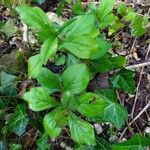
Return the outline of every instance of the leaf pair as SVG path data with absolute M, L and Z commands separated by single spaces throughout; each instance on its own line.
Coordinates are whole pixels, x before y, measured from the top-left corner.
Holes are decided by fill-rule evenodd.
M 51 71 L 46 68 L 41 68 L 39 75 L 37 77 L 38 82 L 42 85 L 43 88 L 48 90 L 55 91 L 59 91 L 61 88 L 61 81 L 62 79 L 63 89 L 65 91 L 69 91 L 74 94 L 78 94 L 84 91 L 86 88 L 89 82 L 89 72 L 86 65 L 81 63 L 77 64 L 75 64 L 68 67 L 63 73 L 61 77 L 61 78 L 57 75 L 55 74 Z

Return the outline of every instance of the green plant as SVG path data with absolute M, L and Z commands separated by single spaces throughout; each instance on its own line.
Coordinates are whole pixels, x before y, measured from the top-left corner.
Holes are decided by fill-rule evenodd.
M 46 133 L 53 138 L 59 136 L 63 127 L 69 126 L 72 139 L 79 144 L 94 145 L 97 143 L 92 125 L 87 121 L 102 122 L 111 122 L 119 130 L 124 124 L 128 116 L 127 110 L 120 104 L 117 103 L 117 99 L 115 91 L 116 90 L 122 91 L 128 93 L 133 94 L 135 90 L 135 85 L 133 77 L 135 72 L 124 69 L 126 62 L 125 58 L 121 56 L 117 56 L 113 57 L 109 52 L 111 48 L 111 44 L 102 34 L 103 29 L 108 29 L 108 34 L 113 34 L 123 27 L 123 21 L 131 21 L 132 35 L 140 36 L 146 32 L 147 17 L 142 17 L 138 15 L 131 10 L 129 10 L 123 5 L 118 5 L 118 14 L 126 17 L 120 20 L 118 16 L 114 15 L 112 11 L 114 7 L 114 0 L 103 0 L 98 7 L 90 6 L 87 12 L 84 12 L 83 14 L 70 19 L 61 26 L 55 23 L 50 22 L 45 13 L 40 9 L 36 7 L 32 7 L 25 5 L 20 5 L 16 9 L 20 16 L 21 20 L 25 23 L 35 32 L 37 37 L 42 44 L 40 53 L 29 58 L 28 65 L 28 75 L 30 79 L 33 78 L 37 79 L 40 86 L 31 88 L 30 91 L 26 92 L 23 97 L 28 103 L 30 108 L 34 111 L 42 111 L 48 108 L 49 112 L 44 116 L 43 123 Z M 87 87 L 90 81 L 96 73 L 104 73 L 114 69 L 119 69 L 110 79 L 110 88 L 106 89 L 100 89 L 93 93 L 87 91 Z M 46 65 L 49 59 L 58 60 L 54 63 L 63 64 L 65 69 L 62 73 L 56 74 L 42 65 Z M 111 146 L 112 149 L 117 149 L 121 144 Z M 146 146 L 150 143 L 146 138 L 147 143 L 141 146 Z M 56 99 L 56 92 L 60 96 Z M 143 24 L 138 20 L 143 20 Z M 136 142 L 140 145 L 142 142 Z M 131 146 L 134 145 L 131 141 Z M 140 24 L 138 27 L 136 23 Z

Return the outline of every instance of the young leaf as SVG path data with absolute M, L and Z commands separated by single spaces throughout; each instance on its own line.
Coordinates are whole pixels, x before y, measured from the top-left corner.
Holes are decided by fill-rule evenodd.
M 39 73 L 43 63 L 42 60 L 41 56 L 42 55 L 38 54 L 37 55 L 30 57 L 28 61 L 28 74 L 29 78 L 36 78 L 37 77 Z
M 74 109 L 78 106 L 78 102 L 75 98 L 73 94 L 69 91 L 67 91 L 63 93 L 61 99 L 61 103 L 63 104 L 64 108 L 73 110 Z
M 81 15 L 76 17 L 71 21 L 70 21 L 63 25 L 65 26 L 61 27 L 63 28 L 59 30 L 62 32 L 60 33 L 59 37 L 64 39 L 65 41 L 67 40 L 68 42 L 68 39 L 72 39 L 74 36 L 74 38 L 77 37 L 90 34 L 92 32 L 95 30 L 95 26 L 94 23 L 95 19 L 93 15 L 91 14 L 84 14 L 86 15 Z M 84 25 L 83 23 L 84 21 Z
M 132 10 L 128 10 L 127 13 L 126 17 L 125 15 L 123 19 L 126 21 L 131 21 L 135 19 L 136 15 L 136 13 Z
M 119 30 L 124 27 L 124 24 L 121 23 L 120 20 L 116 20 L 109 28 L 108 34 L 111 35 L 118 31 Z
M 46 40 L 43 44 L 41 48 L 41 53 L 42 61 L 45 65 L 46 64 L 49 58 L 56 54 L 58 43 L 58 39 L 57 38 L 53 39 L 50 38 Z
M 71 134 L 71 138 L 76 142 L 80 144 L 95 145 L 95 141 L 94 132 L 92 125 L 91 125 L 87 122 L 80 119 L 75 115 L 72 113 L 70 113 L 69 118 L 69 125 Z
M 144 150 L 146 146 L 149 146 L 150 144 L 150 139 L 143 136 L 139 134 L 136 135 L 130 139 L 124 142 L 119 143 L 111 145 L 112 150 L 132 150 L 130 149 L 135 150 Z
M 71 66 L 70 66 L 64 71 L 62 76 L 63 84 L 65 91 L 70 91 L 75 94 L 78 94 L 85 90 L 88 84 L 89 80 L 89 72 L 85 64 L 75 64 Z
M 117 19 L 116 16 L 112 15 L 114 14 L 110 14 L 102 18 L 99 24 L 99 28 L 102 29 L 106 28 L 108 26 L 113 24 L 113 22 L 114 24 Z
M 100 96 L 93 93 L 87 93 L 83 94 L 80 98 L 79 96 L 78 102 L 79 100 L 79 105 L 77 109 L 80 113 L 86 116 L 91 117 L 95 116 L 102 112 L 103 112 L 107 105 L 106 101 L 101 97 Z
M 56 107 L 58 108 L 54 109 L 55 110 L 49 113 L 45 116 L 43 121 L 44 127 L 48 135 L 53 138 L 57 137 L 60 133 L 61 131 L 61 127 L 65 126 L 66 125 L 68 120 L 67 119 L 65 112 L 62 108 L 63 107 Z
M 60 86 L 60 81 L 57 75 L 56 75 L 51 71 L 49 69 L 45 68 L 42 67 L 38 76 L 37 77 L 38 82 L 42 85 L 41 86 L 50 90 L 55 91 L 59 90 Z
M 50 144 L 48 144 L 48 135 L 46 134 L 42 134 L 39 138 L 36 143 L 37 147 L 37 150 L 48 150 L 50 148 Z
M 94 37 L 90 35 L 86 36 L 88 35 L 78 35 L 78 36 L 67 38 L 69 39 L 65 39 L 61 45 L 61 48 L 67 49 L 70 52 L 76 56 L 83 59 L 96 59 L 101 57 L 110 49 L 111 45 L 105 40 L 101 38 L 92 38 Z M 82 51 L 82 56 L 81 54 Z
M 73 14 L 74 13 L 78 15 L 80 15 L 84 14 L 84 10 L 83 7 L 80 2 L 75 3 L 72 7 Z
M 38 87 L 39 88 L 31 88 L 30 91 L 26 92 L 23 97 L 25 101 L 26 100 L 28 102 L 30 109 L 32 109 L 34 111 L 40 111 L 50 108 L 57 106 L 58 104 L 53 97 L 49 96 L 49 94 L 45 92 L 42 88 Z
M 40 31 L 44 29 L 45 28 L 50 28 L 53 34 L 55 32 L 55 28 L 53 27 L 45 13 L 39 8 L 37 7 L 31 7 L 24 4 L 19 6 L 16 9 L 20 16 L 21 20 L 31 28 L 35 30 L 36 31 Z
M 126 4 L 120 3 L 117 5 L 117 10 L 118 14 L 122 15 L 120 16 L 125 16 L 127 12 L 127 7 L 124 5 Z
M 132 20 L 131 25 L 131 31 L 133 36 L 141 36 L 146 33 L 147 29 L 146 30 L 146 26 L 148 22 L 148 16 L 145 15 L 144 17 L 139 15 L 138 14 L 135 18 L 135 19 Z
M 118 89 L 125 92 L 132 94 L 134 94 L 135 88 L 135 82 L 133 76 L 134 76 L 134 72 L 129 70 L 123 69 L 121 70 L 117 73 L 118 74 L 110 78 L 110 82 L 113 88 Z
M 26 107 L 24 105 L 20 104 L 21 105 L 17 105 L 15 111 L 9 121 L 7 125 L 7 129 L 12 132 L 14 132 L 19 136 L 20 136 L 24 133 L 29 120 L 28 120 L 26 112 Z
M 100 57 L 107 52 L 110 47 L 110 44 L 102 38 L 100 39 L 96 37 L 99 35 L 99 31 L 95 28 L 94 21 L 95 20 L 94 16 L 90 14 L 86 14 L 86 15 L 79 16 L 74 20 L 71 22 L 66 23 L 62 29 L 61 33 L 60 33 L 59 37 L 62 41 L 59 48 L 61 49 L 65 49 L 67 50 L 76 56 L 80 58 L 87 59 L 92 58 L 90 59 L 95 59 Z M 81 52 L 82 50 L 82 54 L 81 56 Z M 84 21 L 84 25 L 83 23 Z
M 125 66 L 126 62 L 126 59 L 124 57 L 120 56 L 111 57 L 111 55 L 109 54 L 107 54 L 105 55 L 99 59 L 98 60 L 94 60 L 91 64 L 91 67 L 95 69 L 96 72 L 104 73 L 116 68 L 117 70 L 117 68 L 121 68 Z
M 115 0 L 102 0 L 97 9 L 97 11 L 99 18 L 102 18 L 106 16 L 113 10 L 115 2 Z

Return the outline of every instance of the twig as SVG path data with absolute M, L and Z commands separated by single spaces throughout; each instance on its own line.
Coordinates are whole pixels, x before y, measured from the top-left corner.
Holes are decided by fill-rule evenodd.
M 132 126 L 130 125 L 137 120 L 150 106 L 150 100 L 147 104 L 138 114 L 128 125 L 128 126 Z M 128 128 L 127 126 L 123 131 L 119 139 L 120 140 L 121 140 L 124 134 Z
M 139 81 L 137 86 L 137 90 L 136 91 L 134 103 L 132 109 L 130 116 L 131 114 L 131 118 L 133 118 L 135 108 L 138 96 L 139 90 L 139 88 L 141 81 L 144 70 L 144 66 L 143 66 L 140 74 Z M 147 59 L 150 51 L 150 43 L 148 46 L 148 50 L 145 57 L 145 61 Z
M 150 65 L 150 61 L 146 61 L 146 62 L 141 63 L 133 65 L 131 65 L 124 68 L 128 69 L 134 69 L 142 67 L 149 66 Z

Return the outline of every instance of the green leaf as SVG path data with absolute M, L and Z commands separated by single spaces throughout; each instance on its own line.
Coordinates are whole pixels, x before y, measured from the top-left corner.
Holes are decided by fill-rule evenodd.
M 40 42 L 43 43 L 47 40 L 50 39 L 55 39 L 56 38 L 56 34 L 54 33 L 53 35 L 51 29 L 49 28 L 45 28 L 43 29 L 37 33 L 37 37 Z
M 131 31 L 133 36 L 141 36 L 146 33 L 147 29 L 146 28 L 147 22 L 148 24 L 148 16 L 145 15 L 144 17 L 139 15 L 137 15 L 133 21 L 132 19 L 131 26 Z
M 14 0 L 2 0 L 2 4 L 3 4 L 8 8 L 11 10 L 12 10 L 12 6 L 14 2 Z M 0 3 L 1 3 L 1 2 L 0 1 Z
M 10 85 L 15 81 L 17 80 L 17 77 L 11 74 L 8 74 L 2 71 L 0 74 L 0 85 L 2 85 L 6 86 Z
M 7 129 L 12 132 L 14 132 L 19 136 L 20 136 L 24 133 L 29 120 L 28 120 L 26 112 L 26 108 L 25 106 L 21 104 L 22 105 L 17 105 L 15 111 L 9 121 L 7 125 Z
M 99 18 L 102 18 L 109 14 L 111 11 L 112 13 L 113 7 L 114 9 L 115 0 L 102 0 L 97 9 L 97 11 Z
M 0 32 L 4 33 L 8 36 L 6 37 L 11 37 L 12 36 L 17 32 L 17 28 L 14 24 L 13 20 L 11 19 L 10 19 L 5 23 L 6 24 L 1 27 L 3 28 L 0 28 Z
M 66 56 L 64 55 L 60 55 L 60 56 L 56 58 L 55 65 L 59 66 L 60 65 L 64 65 L 66 61 Z
M 89 72 L 85 64 L 75 64 L 71 66 L 70 66 L 64 71 L 62 76 L 63 84 L 65 91 L 70 91 L 75 94 L 78 94 L 85 90 L 88 84 L 89 80 Z
M 119 129 L 123 126 L 121 125 L 124 125 L 126 118 L 127 120 L 128 115 L 127 110 L 122 106 L 116 103 L 110 103 L 108 107 L 105 108 L 103 115 L 103 119 L 106 121 L 110 122 L 118 129 Z
M 117 10 L 118 14 L 122 15 L 120 16 L 125 16 L 127 12 L 127 8 L 124 3 L 119 3 L 117 7 Z
M 72 7 L 73 14 L 74 13 L 78 15 L 80 15 L 84 14 L 84 10 L 81 4 L 82 3 L 75 3 Z
M 57 107 L 55 110 L 49 113 L 45 116 L 43 121 L 44 127 L 48 135 L 53 138 L 57 137 L 60 133 L 61 132 L 61 128 L 66 125 L 68 120 L 67 119 L 65 111 L 61 108 L 63 107 Z
M 8 96 L 17 96 L 16 84 L 15 81 L 17 81 L 17 77 L 13 75 L 9 74 L 6 73 L 2 71 L 0 74 L 0 93 L 5 94 Z
M 122 56 L 117 56 L 113 57 L 109 54 L 107 54 L 105 55 L 99 59 L 97 60 L 92 61 L 91 66 L 91 68 L 94 68 L 96 72 L 104 73 L 114 69 L 116 68 L 116 69 L 124 67 L 126 63 L 126 59 Z
M 86 116 L 88 117 L 92 117 L 97 115 L 102 112 L 103 112 L 107 105 L 106 101 L 103 98 L 96 94 L 92 93 L 86 93 L 84 94 L 80 97 L 78 99 L 80 104 L 79 105 L 77 109 L 81 114 Z
M 67 38 L 69 39 L 65 39 L 61 45 L 62 48 L 66 49 L 73 54 L 78 57 L 84 59 L 96 59 L 101 57 L 102 56 L 110 49 L 111 45 L 105 40 L 101 38 L 93 38 L 90 34 L 89 36 L 85 35 L 78 35 L 78 36 Z M 81 54 L 82 51 L 82 56 Z
M 22 145 L 21 144 L 11 143 L 9 145 L 9 150 L 22 150 Z
M 50 108 L 57 106 L 58 104 L 53 97 L 49 96 L 49 94 L 45 92 L 42 88 L 38 87 L 39 88 L 31 88 L 30 91 L 26 92 L 23 97 L 28 103 L 31 110 L 32 109 L 34 111 L 40 111 Z
M 76 64 L 80 63 L 79 59 L 78 59 L 74 56 L 72 54 L 68 54 L 67 61 L 67 67 L 70 67 L 68 66 Z
M 150 139 L 143 136 L 139 134 L 136 135 L 130 139 L 124 142 L 119 143 L 111 145 L 112 150 L 144 150 L 146 146 L 149 146 L 150 144 Z
M 116 16 L 112 15 L 114 14 L 110 14 L 106 16 L 101 19 L 99 24 L 99 28 L 102 29 L 106 28 L 108 26 L 113 24 L 116 20 Z
M 95 146 L 95 150 L 99 149 L 100 150 L 111 150 L 110 144 L 104 139 L 100 137 L 99 138 L 97 135 L 96 140 L 97 145 Z
M 95 26 L 94 23 L 95 19 L 93 15 L 89 14 L 84 14 L 86 15 L 81 15 L 76 17 L 72 20 L 68 22 L 65 24 L 64 25 L 61 30 L 62 30 L 59 36 L 61 39 L 66 41 L 66 40 L 81 36 L 82 35 L 87 35 L 94 31 L 95 30 Z M 83 23 L 84 21 L 84 25 Z
M 60 88 L 60 81 L 57 75 L 53 73 L 53 72 L 46 68 L 44 68 L 42 67 L 38 76 L 37 77 L 38 82 L 40 83 L 42 87 L 49 89 L 47 90 L 58 91 Z
M 113 23 L 115 24 L 113 24 L 109 27 L 109 31 L 108 34 L 111 35 L 118 31 L 119 30 L 124 27 L 124 24 L 121 23 L 120 20 L 117 20 Z
M 106 140 L 100 137 L 96 136 L 96 145 L 81 145 L 77 144 L 79 145 L 76 144 L 74 148 L 74 150 L 111 150 L 110 145 Z
M 35 78 L 39 75 L 40 71 L 41 68 L 43 63 L 42 60 L 41 56 L 42 55 L 38 54 L 37 55 L 30 57 L 28 61 L 28 74 L 29 78 Z
M 99 89 L 95 92 L 97 93 L 101 95 L 101 96 L 107 100 L 112 102 L 116 102 L 116 98 L 117 98 L 115 91 L 116 90 L 110 89 Z
M 16 9 L 20 16 L 21 20 L 31 28 L 33 29 L 37 32 L 38 32 L 44 29 L 44 28 L 48 28 L 51 29 L 51 33 L 53 34 L 55 33 L 55 29 L 44 12 L 39 8 L 37 7 L 31 7 L 24 4 L 19 6 Z
M 49 59 L 50 58 L 56 54 L 57 50 L 58 43 L 58 39 L 56 39 L 58 38 L 54 39 L 48 38 L 50 39 L 47 39 L 44 43 L 41 48 L 41 53 L 42 61 L 45 65 Z
M 50 148 L 50 144 L 48 144 L 48 135 L 47 134 L 44 134 L 40 135 L 40 136 L 36 143 L 37 147 L 37 150 L 48 150 Z
M 136 15 L 136 13 L 132 10 L 128 10 L 127 13 L 126 17 L 125 15 L 123 19 L 126 21 L 131 21 L 135 19 Z
M 77 108 L 78 104 L 78 102 L 75 98 L 73 94 L 69 91 L 67 91 L 63 93 L 61 99 L 61 103 L 63 104 L 64 108 L 73 110 L 73 109 Z
M 135 88 L 135 82 L 133 76 L 134 76 L 134 72 L 130 70 L 123 69 L 121 70 L 114 76 L 110 78 L 110 82 L 113 88 L 118 89 L 122 91 L 126 92 L 130 94 L 134 94 Z
M 94 16 L 90 14 L 86 14 L 86 15 L 79 16 L 77 17 L 72 21 L 68 22 L 63 26 L 61 30 L 62 30 L 59 36 L 59 37 L 61 40 L 62 41 L 59 48 L 67 50 L 76 56 L 83 59 L 95 59 L 99 58 L 107 52 L 105 51 L 108 51 L 110 47 L 110 45 L 108 42 L 101 38 L 97 38 L 98 34 L 99 36 L 99 32 L 96 28 L 94 24 L 95 20 Z M 81 56 L 81 52 L 82 50 L 82 54 Z M 84 21 L 84 25 L 83 23 Z
M 80 144 L 94 145 L 96 144 L 95 142 L 94 131 L 92 125 L 87 122 L 80 119 L 75 115 L 72 113 L 70 113 L 69 118 L 69 125 L 71 134 L 71 138 L 76 142 Z
M 110 122 L 117 128 L 120 129 L 125 122 L 126 118 L 127 120 L 128 115 L 127 110 L 122 106 L 116 103 L 117 100 L 116 95 L 114 91 L 110 89 L 102 89 L 104 90 L 100 90 L 96 92 L 99 93 L 109 104 L 105 109 L 103 113 L 102 113 L 98 116 L 97 117 L 98 121 L 99 120 Z

